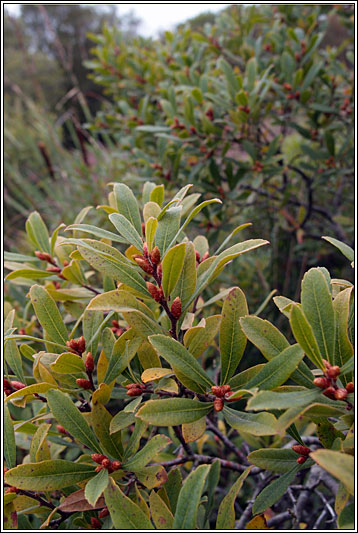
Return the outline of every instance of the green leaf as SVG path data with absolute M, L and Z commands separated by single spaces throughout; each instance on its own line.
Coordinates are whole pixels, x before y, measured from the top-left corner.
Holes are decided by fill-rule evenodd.
M 130 459 L 123 464 L 123 468 L 126 470 L 135 472 L 136 471 L 141 470 L 159 453 L 164 449 L 172 442 L 167 436 L 163 435 L 157 435 L 145 444 L 146 445 Z
M 59 311 L 54 300 L 42 286 L 38 285 L 33 285 L 30 290 L 30 296 L 37 318 L 44 329 L 49 336 L 49 340 L 55 341 L 57 343 L 65 345 L 68 338 L 67 330 Z
M 49 390 L 57 387 L 56 385 L 49 383 L 36 383 L 31 385 L 30 385 L 23 388 L 14 392 L 10 395 L 6 397 L 5 402 L 6 402 L 19 397 L 35 394 L 47 392 Z
M 249 388 L 259 387 L 260 389 L 269 390 L 277 387 L 286 382 L 286 381 L 297 367 L 304 355 L 303 350 L 297 345 L 290 346 L 284 349 L 280 354 L 275 357 L 264 366 L 262 370 L 247 383 L 246 388 L 251 389 Z
M 105 376 L 103 382 L 108 385 L 121 374 L 126 368 L 135 355 L 139 347 L 142 342 L 142 338 L 137 336 L 133 329 L 124 333 L 115 343 Z
M 74 224 L 67 227 L 65 231 L 75 230 L 90 234 L 100 238 L 108 239 L 114 242 L 124 243 L 127 242 L 125 238 L 120 237 L 115 233 L 105 230 L 99 227 L 86 224 Z
M 146 227 L 145 232 L 146 240 L 149 254 L 151 252 L 154 246 L 155 240 L 155 235 L 158 223 L 157 219 L 153 217 L 149 217 L 149 218 L 146 223 Z
M 52 371 L 62 374 L 76 374 L 81 372 L 85 372 L 85 366 L 82 358 L 77 355 L 73 353 L 67 352 L 62 354 L 57 358 L 55 362 L 50 365 Z
M 131 189 L 126 185 L 122 183 L 115 183 L 113 189 L 116 201 L 118 212 L 126 218 L 132 225 L 140 236 L 142 232 L 141 227 L 141 222 L 138 204 L 136 199 Z
M 157 529 L 163 529 L 167 530 L 169 529 L 173 529 L 173 515 L 159 495 L 155 491 L 151 491 L 149 498 L 150 510 L 152 517 L 154 523 Z
M 276 434 L 276 418 L 270 413 L 266 413 L 252 414 L 234 410 L 225 406 L 223 410 L 224 418 L 229 425 L 235 429 L 257 436 L 268 435 L 272 435 Z
M 321 69 L 324 65 L 323 61 L 318 63 L 314 63 L 307 72 L 302 84 L 301 89 L 303 91 L 308 88 Z
M 129 326 L 133 327 L 139 335 L 145 338 L 151 335 L 159 334 L 163 334 L 163 329 L 159 326 L 157 322 L 142 312 L 137 310 L 127 310 L 129 311 L 122 310 L 123 317 Z
M 314 336 L 312 328 L 299 304 L 292 304 L 290 315 L 290 323 L 292 332 L 296 340 L 310 360 L 319 368 L 325 371 L 325 368 L 318 346 L 317 342 Z
M 50 451 L 46 439 L 49 431 L 51 427 L 51 424 L 42 423 L 38 427 L 32 439 L 30 449 L 30 458 L 31 462 L 39 462 L 43 460 L 47 460 L 51 459 Z
M 178 499 L 179 495 L 182 485 L 182 479 L 181 468 L 175 467 L 168 473 L 168 480 L 166 484 L 165 488 L 170 504 L 170 508 L 173 513 L 175 513 Z
M 9 274 L 5 277 L 5 281 L 9 281 L 14 279 L 21 278 L 34 280 L 38 279 L 47 278 L 53 276 L 53 273 L 37 269 L 31 268 L 20 268 L 15 270 Z M 7 264 L 5 262 L 5 268 L 7 268 Z
M 25 383 L 25 378 L 22 365 L 22 360 L 21 355 L 18 348 L 15 340 L 11 339 L 5 343 L 4 348 L 4 358 L 7 364 L 11 369 L 17 378 L 20 382 Z
M 311 326 L 319 348 L 321 356 L 333 364 L 334 360 L 335 334 L 335 320 L 331 294 L 327 282 L 323 273 L 317 268 L 311 268 L 304 276 L 302 282 L 301 299 L 302 309 L 307 319 Z
M 211 466 L 205 465 L 201 465 L 189 474 L 185 481 L 179 494 L 176 511 L 174 516 L 173 529 L 197 529 L 197 522 L 196 524 L 198 509 L 205 482 Z
M 344 484 L 348 491 L 353 495 L 354 493 L 354 458 L 353 456 L 336 451 L 323 449 L 319 449 L 311 453 L 310 456 L 316 463 Z
M 256 411 L 278 409 L 284 409 L 292 407 L 294 405 L 295 407 L 308 405 L 321 397 L 321 391 L 313 389 L 305 390 L 293 392 L 284 392 L 262 391 L 259 392 L 254 396 L 250 398 L 245 409 Z
M 35 211 L 36 212 L 31 213 L 26 222 L 26 230 L 31 240 L 34 244 L 38 250 L 51 254 L 49 235 L 47 228 L 41 217 L 39 213 Z
M 94 297 L 88 305 L 87 310 L 115 311 L 120 313 L 124 310 L 129 308 L 141 311 L 151 318 L 155 318 L 153 312 L 143 303 L 128 291 L 115 289 L 111 291 L 105 292 Z
M 195 358 L 199 357 L 210 345 L 213 341 L 219 329 L 221 320 L 221 315 L 214 315 L 205 319 L 205 324 L 202 326 L 198 325 L 187 330 L 184 336 L 184 345 Z
M 243 355 L 246 345 L 246 337 L 242 330 L 239 319 L 248 314 L 248 308 L 245 296 L 240 287 L 234 287 L 226 298 L 222 310 L 222 318 L 220 328 L 219 342 L 220 346 L 221 366 L 221 384 L 226 384 L 233 375 Z
M 101 311 L 91 310 L 86 309 L 84 313 L 82 323 L 83 333 L 86 343 L 86 352 L 90 352 L 95 355 L 97 351 L 98 341 L 99 332 L 98 331 L 102 323 L 103 319 L 103 314 Z
M 95 507 L 97 501 L 107 487 L 109 479 L 108 470 L 103 468 L 100 472 L 87 483 L 85 489 L 85 497 L 89 504 Z
M 123 454 L 123 450 L 121 442 L 121 436 L 120 432 L 110 433 L 110 425 L 112 420 L 112 416 L 102 404 L 93 400 L 93 405 L 90 418 L 90 422 L 97 437 L 106 453 L 116 459 L 121 459 Z
M 219 507 L 216 524 L 216 528 L 221 530 L 226 529 L 235 529 L 235 511 L 234 507 L 235 501 L 240 491 L 245 480 L 249 474 L 252 467 L 250 466 L 243 472 L 232 486 L 226 495 L 221 502 Z
M 71 486 L 88 479 L 95 475 L 95 470 L 93 466 L 86 464 L 63 460 L 46 460 L 39 463 L 29 463 L 20 465 L 6 472 L 5 477 L 5 481 L 12 486 L 25 490 L 36 491 L 51 491 L 60 489 Z
M 243 371 L 231 378 L 229 382 L 231 389 L 236 390 L 240 389 L 245 388 L 247 383 L 263 369 L 266 363 L 262 364 L 256 365 L 247 369 Z
M 13 468 L 16 464 L 16 448 L 14 430 L 9 410 L 7 405 L 5 405 L 4 408 L 4 455 L 8 468 Z
M 240 87 L 234 72 L 232 68 L 228 62 L 224 59 L 220 58 L 218 62 L 218 66 L 223 72 L 226 78 L 228 89 L 232 98 L 234 98 L 236 93 L 239 91 Z
M 169 398 L 171 399 L 157 400 L 148 400 L 135 415 L 149 424 L 160 426 L 173 426 L 194 422 L 207 415 L 212 409 L 212 404 L 207 402 L 199 402 L 191 399 L 181 398 Z
M 177 206 L 175 207 L 170 207 L 160 219 L 158 215 L 158 224 L 156 232 L 156 237 L 155 241 L 163 258 L 170 244 L 177 233 L 179 229 L 182 209 L 182 206 Z
M 102 242 L 89 239 L 84 239 L 81 241 L 72 239 L 69 242 L 76 244 L 82 256 L 92 267 L 113 279 L 115 279 L 133 288 L 148 297 L 148 292 L 143 278 L 133 265 L 116 249 Z
M 133 412 L 131 412 L 119 411 L 112 419 L 110 425 L 110 433 L 114 433 L 123 429 L 124 429 L 135 422 L 136 420 L 135 416 Z
M 240 318 L 240 323 L 243 331 L 247 337 L 261 352 L 268 361 L 272 359 L 282 352 L 286 348 L 290 345 L 284 335 L 274 326 L 268 321 L 255 316 L 251 315 Z
M 324 396 L 322 394 L 320 399 L 305 406 L 293 406 L 283 413 L 277 420 L 277 431 L 282 434 L 290 426 L 300 417 L 313 415 L 314 416 L 337 417 L 341 416 L 345 411 L 344 403 L 330 400 L 329 400 Z
M 196 260 L 194 244 L 191 242 L 186 243 L 185 254 L 183 265 L 179 278 L 175 287 L 172 294 L 172 300 L 178 296 L 180 298 L 182 305 L 182 309 L 184 309 L 195 291 L 197 278 L 196 267 Z
M 252 513 L 255 515 L 263 512 L 270 507 L 280 499 L 286 492 L 288 488 L 296 476 L 297 472 L 301 467 L 301 465 L 297 464 L 293 468 L 277 479 L 272 482 L 259 494 L 254 503 L 252 509 Z
M 339 515 L 337 521 L 338 529 L 349 530 L 354 530 L 355 528 L 355 505 L 354 503 L 350 503 L 345 507 Z
M 117 213 L 114 213 L 109 215 L 110 220 L 117 230 L 120 235 L 122 235 L 127 243 L 132 244 L 139 250 L 141 251 L 143 246 L 143 241 L 140 235 L 128 219 L 122 215 Z
M 186 243 L 181 243 L 168 250 L 162 262 L 162 286 L 164 293 L 167 298 L 171 293 L 175 287 L 179 278 L 181 271 L 183 267 L 186 248 Z
M 91 450 L 101 453 L 101 450 L 93 433 L 84 417 L 68 396 L 59 390 L 49 390 L 47 393 L 48 405 L 54 416 L 61 425 L 74 437 Z
M 353 288 L 351 287 L 340 292 L 335 298 L 333 302 L 333 307 L 335 315 L 336 332 L 335 339 L 334 364 L 342 368 L 345 363 L 350 360 L 353 354 L 353 347 L 348 336 L 348 326 L 351 294 Z
M 252 91 L 255 85 L 255 83 L 257 72 L 257 62 L 255 57 L 252 57 L 246 64 L 246 68 L 245 72 L 247 79 L 247 87 L 248 91 Z
M 248 455 L 248 461 L 257 467 L 279 473 L 284 473 L 289 472 L 296 463 L 298 456 L 292 449 L 276 448 L 265 448 L 263 449 L 255 450 Z
M 204 387 L 209 388 L 215 383 L 211 380 L 196 359 L 185 348 L 181 343 L 169 337 L 162 335 L 154 335 L 148 338 L 149 341 L 157 351 L 172 367 L 177 369 L 186 376 Z
M 157 203 L 160 207 L 162 205 L 164 198 L 164 185 L 162 184 L 154 187 L 150 194 L 150 201 Z M 170 132 L 170 128 L 166 128 L 166 131 Z M 155 132 L 158 133 L 158 132 L 159 131 Z
M 331 244 L 340 250 L 343 255 L 348 258 L 349 261 L 353 262 L 354 260 L 354 251 L 351 247 L 340 241 L 334 238 L 326 236 L 323 236 L 322 239 L 324 239 Z
M 135 529 L 139 530 L 154 529 L 154 527 L 146 515 L 139 506 L 134 503 L 131 499 L 124 495 L 113 479 L 110 478 L 110 482 L 104 492 L 105 501 L 111 516 L 114 528 L 119 529 L 130 530 Z

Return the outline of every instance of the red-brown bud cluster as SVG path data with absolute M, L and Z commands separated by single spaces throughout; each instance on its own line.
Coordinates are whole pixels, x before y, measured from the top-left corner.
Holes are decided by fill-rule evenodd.
M 340 369 L 338 365 L 333 365 L 329 362 L 323 358 L 323 362 L 325 367 L 324 377 L 318 377 L 313 380 L 314 385 L 322 389 L 325 396 L 333 400 L 338 400 L 345 401 L 347 397 L 350 392 L 354 392 L 354 385 L 351 381 L 344 389 L 343 387 L 339 388 L 336 382 L 340 374 Z M 349 402 L 347 404 L 347 408 L 351 408 Z
M 247 114 L 251 113 L 250 112 L 250 107 L 246 105 L 241 105 L 240 107 L 239 105 L 239 110 L 245 112 Z
M 142 256 L 138 255 L 134 255 L 133 258 L 134 260 L 141 269 L 145 272 L 150 275 L 153 275 L 154 272 L 154 268 L 153 267 L 150 263 L 148 259 Z
M 86 347 L 86 343 L 85 338 L 82 336 L 77 339 L 72 339 L 68 341 L 66 341 L 66 345 L 73 351 L 80 355 L 82 355 L 82 353 L 84 353 Z
M 284 82 L 282 85 L 283 88 L 288 91 L 292 91 L 292 85 L 290 83 Z
M 177 320 L 180 318 L 182 310 L 181 301 L 180 297 L 176 297 L 173 302 L 171 306 L 171 313 L 174 319 Z
M 91 455 L 92 460 L 98 464 L 99 465 L 96 469 L 97 472 L 101 471 L 103 468 L 107 469 L 110 473 L 121 468 L 122 464 L 119 460 L 111 461 L 109 458 L 102 454 L 100 454 L 96 453 Z
M 86 390 L 90 390 L 92 387 L 91 383 L 89 380 L 81 378 L 77 378 L 79 379 L 76 379 L 76 384 L 80 387 Z
M 326 373 L 329 378 L 335 379 L 339 376 L 340 372 L 340 368 L 336 365 L 335 366 L 331 366 L 331 367 L 327 369 Z
M 161 256 L 159 248 L 156 245 L 151 252 L 150 255 L 150 259 L 154 266 L 155 265 L 159 265 L 161 260 Z
M 45 252 L 35 251 L 35 254 L 37 258 L 43 261 L 50 262 L 48 263 L 53 263 L 53 260 L 50 254 Z
M 86 356 L 85 363 L 85 367 L 87 372 L 92 373 L 94 370 L 95 365 L 93 357 L 91 353 L 92 352 L 88 352 Z
M 334 396 L 336 400 L 345 400 L 348 394 L 346 388 L 337 388 L 339 389 L 335 390 Z
M 293 447 L 292 445 L 292 450 L 299 455 L 306 456 L 308 456 L 311 452 L 310 448 L 307 447 L 302 445 L 294 445 Z
M 122 335 L 123 331 L 123 330 L 120 326 L 117 320 L 112 320 L 112 325 L 113 327 L 111 329 L 113 333 L 119 337 Z
M 146 241 L 143 245 L 142 252 L 143 252 L 143 256 L 146 258 L 148 258 L 149 254 L 148 256 L 148 247 Z
M 209 108 L 205 113 L 205 114 L 210 121 L 213 121 L 214 119 L 214 113 L 212 108 Z
M 6 379 L 4 379 L 4 392 L 6 396 L 10 395 L 13 391 L 13 389 L 10 382 Z
M 144 384 L 133 383 L 131 384 L 126 385 L 127 393 L 128 396 L 133 397 L 140 396 L 146 389 L 146 385 Z
M 213 403 L 214 410 L 217 412 L 221 411 L 224 407 L 224 402 L 222 398 L 216 398 Z
M 172 129 L 177 129 L 182 130 L 186 129 L 186 128 L 185 124 L 179 122 L 178 116 L 177 118 L 176 115 L 173 120 L 174 120 L 174 123 L 169 127 Z
M 252 168 L 253 171 L 260 171 L 258 172 L 262 171 L 263 167 L 263 164 L 259 161 L 255 161 L 255 163 L 253 167 Z
M 151 282 L 147 282 L 146 284 L 148 291 L 151 295 L 154 300 L 159 303 L 162 301 L 164 294 L 163 296 L 163 292 L 161 288 L 159 288 L 152 283 Z
M 353 382 L 349 382 L 348 384 L 347 382 L 346 389 L 349 394 L 351 393 L 354 393 L 354 384 Z
M 329 386 L 329 382 L 330 383 L 328 379 L 324 377 L 318 377 L 313 380 L 313 384 L 318 387 L 324 389 L 325 389 Z
M 212 393 L 217 397 L 220 398 L 224 398 L 226 394 L 230 392 L 231 388 L 229 385 L 222 385 L 220 386 L 212 386 L 211 389 Z

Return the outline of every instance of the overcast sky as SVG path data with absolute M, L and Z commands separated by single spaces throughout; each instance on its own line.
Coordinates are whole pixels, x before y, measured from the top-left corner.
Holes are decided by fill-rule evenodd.
M 231 3 L 212 3 L 208 2 L 196 3 L 164 3 L 160 4 L 150 3 L 137 3 L 122 3 L 118 4 L 119 13 L 124 14 L 133 11 L 136 16 L 143 21 L 138 31 L 143 35 L 148 36 L 156 36 L 160 30 L 170 30 L 177 24 L 187 19 L 207 11 L 216 12 L 222 9 Z M 6 2 L 4 5 L 9 12 L 16 14 L 18 13 L 20 4 Z

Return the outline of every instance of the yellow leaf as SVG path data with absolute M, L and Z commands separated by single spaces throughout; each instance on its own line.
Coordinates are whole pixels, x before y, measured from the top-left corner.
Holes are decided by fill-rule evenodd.
M 144 384 L 145 383 L 146 383 L 153 380 L 160 379 L 166 376 L 173 375 L 173 373 L 172 369 L 162 368 L 150 368 L 143 371 L 141 378 Z
M 256 515 L 251 521 L 246 524 L 245 529 L 249 529 L 252 530 L 256 529 L 260 530 L 264 529 L 268 529 L 267 523 L 266 520 L 263 515 Z
M 201 438 L 204 433 L 206 429 L 206 421 L 204 417 L 194 422 L 182 425 L 182 432 L 185 442 L 194 442 Z

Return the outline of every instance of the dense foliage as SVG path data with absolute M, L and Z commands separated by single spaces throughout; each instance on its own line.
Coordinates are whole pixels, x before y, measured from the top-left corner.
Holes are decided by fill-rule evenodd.
M 6 252 L 7 281 L 29 289 L 24 307 L 6 302 L 5 343 L 6 378 L 5 437 L 6 482 L 5 519 L 9 528 L 59 527 L 64 521 L 69 528 L 160 529 L 235 528 L 266 528 L 275 524 L 295 528 L 297 522 L 317 525 L 327 513 L 326 503 L 338 486 L 328 474 L 340 481 L 335 504 L 339 527 L 349 527 L 353 519 L 353 421 L 352 283 L 331 278 L 326 268 L 310 268 L 302 280 L 300 303 L 278 295 L 274 302 L 288 320 L 292 334 L 289 340 L 270 322 L 250 313 L 244 292 L 237 286 L 229 287 L 208 299 L 207 289 L 231 261 L 246 253 L 258 254 L 269 242 L 259 238 L 234 243 L 242 225 L 213 251 L 202 234 L 191 241 L 187 236 L 187 225 L 205 208 L 221 200 L 207 199 L 194 208 L 197 198 L 188 184 L 165 202 L 164 186 L 145 182 L 140 209 L 134 193 L 124 183 L 114 183 L 108 205 L 100 206 L 108 215 L 113 231 L 85 223 L 88 210 L 61 237 L 59 227 L 51 236 L 37 211 L 27 219 L 26 229 L 33 251 L 29 256 Z M 263 354 L 259 365 L 246 360 L 246 370 L 241 370 L 248 341 Z M 353 250 L 333 238 L 326 238 L 352 260 Z M 275 518 L 283 500 L 293 510 Z

